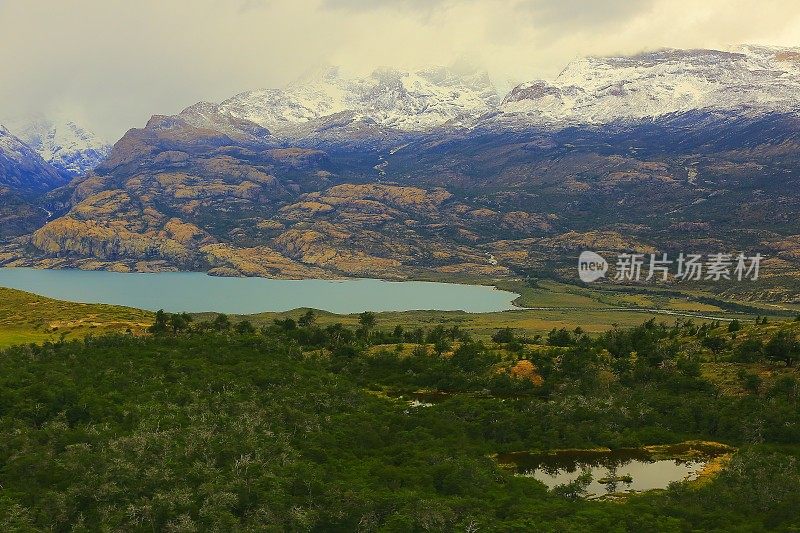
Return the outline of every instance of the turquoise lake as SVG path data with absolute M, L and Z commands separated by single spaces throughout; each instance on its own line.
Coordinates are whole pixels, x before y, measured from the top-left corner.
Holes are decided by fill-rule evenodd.
M 284 311 L 302 307 L 309 307 L 337 313 L 355 313 L 364 311 L 459 310 L 470 312 L 488 312 L 515 309 L 511 302 L 517 294 L 485 286 L 413 281 L 394 282 L 372 279 L 325 280 L 282 280 L 259 278 L 222 278 L 194 272 L 141 273 L 124 273 L 72 270 L 43 270 L 27 268 L 0 268 L 0 286 L 22 290 L 57 299 L 76 302 L 116 304 L 150 310 L 164 309 L 169 312 L 195 312 L 214 311 L 233 314 L 246 314 L 270 311 Z

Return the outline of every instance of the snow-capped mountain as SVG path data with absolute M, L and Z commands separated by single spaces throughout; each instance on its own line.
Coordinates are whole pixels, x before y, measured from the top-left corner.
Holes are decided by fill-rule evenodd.
M 15 193 L 23 194 L 44 192 L 65 183 L 66 179 L 58 173 L 54 167 L 46 162 L 39 154 L 0 124 L 0 188 L 6 188 Z
M 624 119 L 642 119 L 698 110 L 733 112 L 747 116 L 762 114 L 766 112 L 794 112 L 800 108 L 800 48 L 785 48 L 754 46 L 740 46 L 730 51 L 670 49 L 624 57 L 589 57 L 573 61 L 552 81 L 539 80 L 517 86 L 504 99 L 500 107 L 501 118 L 526 122 L 559 124 L 566 123 L 602 124 Z
M 772 112 L 793 113 L 800 112 L 800 48 L 740 46 L 727 51 L 668 49 L 629 56 L 588 57 L 571 61 L 553 81 L 538 80 L 519 85 L 501 99 L 487 74 L 477 71 L 462 73 L 442 67 L 413 72 L 381 69 L 365 77 L 347 76 L 339 68 L 330 68 L 293 83 L 282 89 L 266 89 L 244 92 L 218 104 L 199 103 L 184 110 L 179 116 L 195 126 L 217 130 L 231 137 L 243 137 L 253 141 L 280 140 L 302 144 L 319 144 L 382 139 L 391 141 L 400 136 L 477 127 L 496 129 L 534 126 L 599 125 L 629 120 L 638 121 L 695 111 L 716 112 L 754 118 Z
M 20 139 L 65 176 L 71 177 L 81 174 L 94 168 L 107 156 L 111 148 L 110 144 L 99 138 L 96 134 L 68 119 L 51 119 L 41 116 L 18 118 L 7 123 L 8 128 Z
M 400 131 L 425 131 L 447 124 L 457 125 L 465 119 L 470 121 L 495 107 L 501 100 L 486 73 L 475 72 L 460 74 L 444 67 L 412 72 L 387 69 L 377 70 L 367 77 L 348 77 L 337 68 L 332 68 L 289 85 L 284 89 L 266 89 L 242 93 L 220 104 L 220 110 L 235 117 L 259 124 L 279 136 L 295 137 L 309 126 L 319 123 L 320 127 L 329 127 L 332 121 L 339 127 L 352 122 Z
M 269 140 L 270 136 L 270 131 L 262 126 L 243 118 L 238 117 L 226 111 L 219 105 L 207 102 L 200 102 L 183 110 L 178 116 L 188 124 L 197 128 L 210 129 L 223 133 L 233 139 L 256 142 Z

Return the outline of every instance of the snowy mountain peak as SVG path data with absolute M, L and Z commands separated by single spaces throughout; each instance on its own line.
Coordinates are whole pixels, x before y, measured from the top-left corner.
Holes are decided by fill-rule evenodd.
M 0 151 L 3 156 L 10 160 L 21 161 L 28 157 L 32 152 L 30 148 L 17 137 L 5 126 L 0 123 Z
M 376 70 L 365 77 L 346 76 L 340 68 L 330 68 L 291 84 L 283 89 L 267 89 L 242 93 L 222 103 L 219 108 L 233 116 L 254 122 L 277 134 L 290 134 L 298 127 L 317 120 L 325 120 L 340 114 L 388 128 L 404 131 L 423 131 L 466 118 L 472 118 L 487 112 L 498 103 L 499 98 L 487 75 L 480 73 L 459 74 L 447 68 L 435 68 L 412 72 L 386 68 Z
M 39 154 L 13 134 L 4 126 L 0 124 L 0 190 L 7 188 L 16 193 L 44 192 L 65 183 L 65 178 L 59 175 L 53 167 L 43 160 Z
M 69 177 L 81 174 L 96 167 L 108 154 L 111 148 L 109 143 L 101 139 L 91 131 L 66 118 L 51 119 L 40 115 L 32 117 L 17 118 L 9 123 L 10 130 L 20 139 L 38 153 L 43 159 L 51 164 L 62 174 Z

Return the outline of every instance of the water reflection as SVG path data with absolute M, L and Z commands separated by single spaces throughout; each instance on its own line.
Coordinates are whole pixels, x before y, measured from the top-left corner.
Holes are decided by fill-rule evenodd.
M 624 492 L 635 492 L 665 488 L 671 483 L 696 479 L 708 462 L 729 450 L 723 446 L 687 446 L 685 444 L 659 448 L 657 452 L 652 448 L 609 450 L 568 450 L 545 453 L 520 452 L 497 455 L 498 462 L 511 469 L 518 475 L 537 479 L 551 489 L 577 480 L 582 473 L 590 472 L 592 479 L 586 488 L 589 498 Z

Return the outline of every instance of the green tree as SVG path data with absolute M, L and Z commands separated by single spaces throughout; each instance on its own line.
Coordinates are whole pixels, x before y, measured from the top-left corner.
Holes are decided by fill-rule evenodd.
M 738 371 L 738 377 L 744 389 L 753 394 L 757 394 L 760 388 L 762 381 L 760 377 L 756 374 L 749 372 L 743 368 Z
M 716 335 L 708 335 L 703 337 L 701 343 L 702 346 L 709 349 L 712 353 L 715 361 L 719 355 L 722 350 L 726 348 L 728 342 L 722 336 Z
M 498 362 L 499 358 L 493 353 L 488 353 L 482 343 L 478 342 L 469 342 L 461 345 L 454 352 L 450 362 L 467 372 L 479 373 L 487 369 L 494 364 Z
M 553 328 L 548 335 L 547 343 L 551 346 L 555 346 L 564 347 L 574 345 L 575 341 L 571 333 L 565 328 L 558 329 Z
M 298 319 L 298 324 L 302 327 L 309 327 L 313 325 L 316 321 L 316 315 L 313 310 L 309 309 Z
M 496 331 L 492 336 L 492 340 L 496 343 L 501 344 L 509 343 L 515 340 L 514 331 L 510 327 L 506 327 Z
M 159 335 L 167 333 L 169 329 L 168 324 L 168 319 L 167 312 L 166 314 L 162 308 L 156 312 L 155 319 L 154 323 L 148 328 L 148 332 L 149 332 L 155 335 Z
M 743 341 L 736 349 L 734 353 L 734 359 L 736 362 L 747 363 L 755 362 L 761 359 L 764 354 L 764 345 L 760 338 L 752 337 Z
M 441 356 L 445 352 L 450 350 L 451 346 L 450 342 L 443 336 L 436 339 L 433 344 L 433 348 L 437 355 Z
M 170 315 L 169 320 L 170 327 L 172 328 L 173 334 L 177 334 L 179 331 L 183 331 L 188 329 L 190 323 L 193 320 L 190 314 L 185 313 L 180 314 L 174 314 Z
M 359 324 L 368 331 L 376 325 L 376 317 L 373 312 L 365 311 L 359 315 Z
M 772 360 L 781 361 L 785 362 L 787 367 L 792 367 L 794 363 L 800 355 L 800 344 L 794 333 L 784 329 L 779 331 L 773 337 L 765 346 L 765 352 L 767 357 Z
M 294 319 L 290 318 L 283 319 L 273 319 L 276 326 L 285 331 L 291 331 L 297 328 L 297 324 Z
M 590 470 L 586 469 L 574 480 L 562 485 L 558 485 L 551 490 L 553 494 L 572 501 L 577 501 L 587 496 L 589 484 L 590 486 L 593 480 L 593 477 Z
M 252 323 L 247 320 L 243 320 L 238 322 L 235 327 L 235 331 L 239 334 L 245 335 L 246 334 L 252 334 L 256 332 L 255 328 Z
M 229 318 L 225 313 L 217 315 L 212 324 L 213 328 L 218 331 L 228 331 L 231 327 L 231 323 Z

